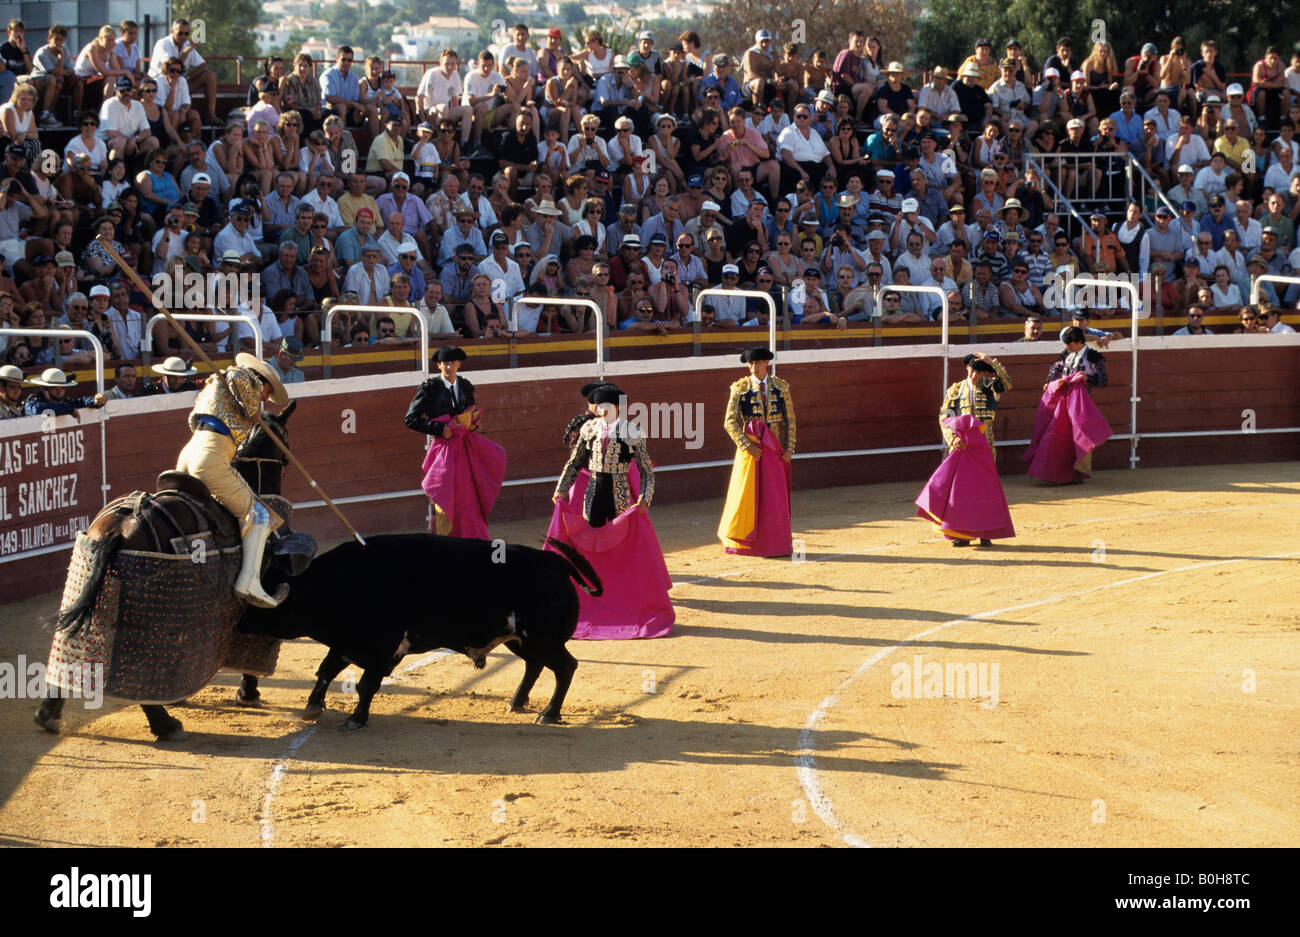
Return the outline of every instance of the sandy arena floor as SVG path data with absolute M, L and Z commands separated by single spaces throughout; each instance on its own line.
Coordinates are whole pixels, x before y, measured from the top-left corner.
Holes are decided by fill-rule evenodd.
M 1082 487 L 1048 488 L 1020 476 L 1006 482 L 1019 537 L 989 550 L 953 550 L 910 512 L 918 484 L 801 491 L 794 498 L 795 531 L 807 551 L 803 563 L 723 555 L 713 537 L 721 501 L 660 508 L 653 513 L 674 579 L 678 624 L 668 640 L 571 643 L 580 663 L 566 707 L 567 727 L 544 727 L 504 710 L 524 665 L 500 649 L 483 672 L 449 654 L 409 658 L 377 696 L 369 728 L 351 734 L 337 731 L 352 703 L 334 684 L 330 709 L 314 728 L 297 719 L 324 649 L 304 640 L 284 646 L 278 675 L 263 681 L 263 709 L 234 707 L 235 674 L 224 674 L 177 714 L 192 737 L 184 743 L 155 745 L 139 708 L 110 703 L 96 713 L 70 702 L 61 738 L 37 730 L 30 700 L 0 701 L 0 845 L 193 845 L 801 845 L 1294 846 L 1300 843 L 1300 661 L 1294 588 L 1300 573 L 1300 463 L 1102 473 Z M 0 610 L 0 660 L 44 659 L 49 641 L 36 622 L 58 606 L 54 594 Z M 957 697 L 926 698 L 934 663 L 978 677 Z M 508 540 L 536 544 L 544 522 L 494 528 Z M 534 709 L 551 694 L 549 672 L 534 691 Z

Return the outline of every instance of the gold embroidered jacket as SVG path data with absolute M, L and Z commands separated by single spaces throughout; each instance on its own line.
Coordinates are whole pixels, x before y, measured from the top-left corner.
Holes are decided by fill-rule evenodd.
M 188 422 L 192 430 L 196 428 L 198 416 L 209 415 L 221 420 L 230 429 L 236 448 L 240 447 L 258 424 L 258 417 L 262 404 L 261 381 L 256 375 L 241 368 L 229 367 L 209 377 L 197 397 Z
M 988 358 L 988 362 L 994 369 L 994 375 L 977 373 L 976 387 L 972 389 L 970 380 L 964 379 L 951 385 L 947 391 L 939 414 L 941 433 L 950 450 L 958 438 L 956 434 L 942 424 L 942 419 L 971 413 L 981 420 L 991 447 L 994 445 L 993 424 L 1001 394 L 1012 388 L 1012 384 L 1006 370 L 996 359 Z
M 584 423 L 554 492 L 554 496 L 565 494 L 583 467 L 594 473 L 608 473 L 612 475 L 616 513 L 621 513 L 633 505 L 627 471 L 634 460 L 640 473 L 640 498 L 645 506 L 650 507 L 654 492 L 654 470 L 648 455 L 644 435 L 636 426 L 620 418 L 611 427 L 608 445 L 602 444 L 603 419 L 595 418 Z
M 788 383 L 779 377 L 771 376 L 767 379 L 768 387 L 767 414 L 762 414 L 762 395 L 759 388 L 760 382 L 749 375 L 732 383 L 724 424 L 725 430 L 740 449 L 749 450 L 753 445 L 745 433 L 745 426 L 753 419 L 762 418 L 775 435 L 783 450 L 794 451 L 796 443 L 796 425 L 794 409 Z
M 14 404 L 10 403 L 6 398 L 0 397 L 0 420 L 24 417 L 25 413 L 22 403 Z

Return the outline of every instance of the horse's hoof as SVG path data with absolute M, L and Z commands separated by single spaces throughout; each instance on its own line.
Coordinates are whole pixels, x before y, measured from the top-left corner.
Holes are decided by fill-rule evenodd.
M 366 727 L 366 723 L 358 721 L 350 717 L 341 724 L 340 729 L 342 731 L 349 731 L 362 729 Z
M 513 703 L 513 702 L 508 705 L 508 713 L 516 714 L 528 712 L 526 703 Z
M 235 698 L 236 704 L 242 707 L 259 707 L 262 705 L 259 691 L 255 691 L 246 694 L 242 689 L 236 691 Z
M 160 743 L 167 743 L 184 741 L 188 739 L 188 735 L 179 723 L 173 728 L 171 728 L 157 735 L 156 741 Z
M 302 721 L 316 721 L 324 711 L 324 706 L 316 704 L 309 704 L 304 710 L 301 716 Z
M 553 716 L 548 713 L 544 712 L 536 716 L 535 723 L 542 725 L 564 725 L 562 717 L 557 715 Z
M 42 710 L 38 710 L 34 717 L 34 723 L 48 733 L 53 734 L 59 734 L 61 719 L 50 717 Z

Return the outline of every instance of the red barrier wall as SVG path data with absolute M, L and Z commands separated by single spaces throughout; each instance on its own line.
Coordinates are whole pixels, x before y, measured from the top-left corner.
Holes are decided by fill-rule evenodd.
M 926 451 L 795 460 L 796 488 L 925 479 L 940 459 L 937 414 L 943 385 L 941 360 L 904 347 L 836 352 L 782 353 L 777 371 L 792 384 L 800 454 L 920 446 Z M 79 504 L 62 512 L 62 537 L 72 538 L 69 516 L 94 515 L 99 506 L 101 419 L 110 498 L 151 486 L 157 472 L 170 467 L 188 436 L 185 420 L 192 397 L 124 401 L 43 427 L 39 417 L 0 423 L 0 481 L 11 516 L 0 520 L 0 603 L 59 587 L 67 564 L 66 541 L 37 556 L 15 556 L 14 533 L 51 518 L 16 515 L 17 485 L 72 471 L 78 472 Z M 424 525 L 428 500 L 418 491 L 424 439 L 401 422 L 420 375 L 411 372 L 291 385 L 299 405 L 289 425 L 293 451 L 364 534 Z M 1300 426 L 1300 340 L 1262 336 L 1214 339 L 1215 345 L 1188 347 L 1186 339 L 1153 339 L 1141 350 L 1138 425 L 1140 432 L 1241 430 L 1250 410 L 1258 429 Z M 576 390 L 595 373 L 587 365 L 484 372 L 472 358 L 465 371 L 485 412 L 481 430 L 508 449 L 507 480 L 545 479 L 504 488 L 492 518 L 502 520 L 549 515 L 551 486 L 566 456 L 559 439 L 564 424 L 584 406 Z M 606 374 L 626 391 L 632 405 L 659 406 L 649 414 L 675 418 L 671 425 L 651 426 L 650 453 L 659 467 L 730 461 L 735 449 L 721 427 L 730 384 L 746 370 L 729 356 L 612 363 Z M 996 425 L 1000 468 L 1009 475 L 1023 472 L 1021 439 L 1029 437 L 1045 374 L 1058 345 L 983 346 L 1006 364 L 1015 386 L 1003 398 Z M 1141 467 L 1300 459 L 1300 435 L 1259 433 L 1197 438 L 1143 438 L 1138 448 Z M 706 501 L 701 510 L 718 511 L 730 467 L 718 466 L 661 472 L 656 502 Z M 85 452 L 75 466 L 18 466 L 2 461 L 7 446 L 39 443 L 43 428 L 60 436 L 81 428 Z M 1111 384 L 1094 396 L 1118 435 L 1129 432 L 1130 354 L 1114 348 L 1107 355 Z M 323 538 L 344 536 L 343 527 L 327 509 L 307 506 L 297 513 L 294 525 Z M 1130 443 L 1116 439 L 1099 449 L 1093 464 L 1098 470 L 1128 467 Z M 317 495 L 289 468 L 285 493 L 297 503 L 312 502 Z M 346 504 L 350 497 L 416 491 L 416 495 Z M 959 356 L 948 363 L 949 382 L 965 374 Z M 676 438 L 660 438 L 659 430 L 674 430 Z

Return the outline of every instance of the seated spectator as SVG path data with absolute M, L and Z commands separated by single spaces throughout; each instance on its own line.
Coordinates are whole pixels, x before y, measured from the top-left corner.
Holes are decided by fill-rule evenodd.
M 1202 306 L 1194 304 L 1187 309 L 1187 324 L 1173 333 L 1175 336 L 1194 335 L 1210 335 L 1214 333 L 1207 327 L 1203 323 L 1206 310 Z
M 338 261 L 345 267 L 352 267 L 360 260 L 364 249 L 373 245 L 378 252 L 378 243 L 371 232 L 375 216 L 370 208 L 361 208 L 355 213 L 353 226 L 342 232 L 335 243 L 335 249 Z
M 920 324 L 926 321 L 925 317 L 917 311 L 903 311 L 901 305 L 904 294 L 891 288 L 885 288 L 881 293 L 881 307 L 879 317 L 882 322 L 892 324 Z
M 970 309 L 977 321 L 983 321 L 993 318 L 1000 318 L 1004 316 L 1004 311 L 1001 306 L 999 287 L 993 276 L 992 266 L 986 260 L 978 260 L 973 263 L 973 279 L 963 290 L 963 304 Z
M 371 242 L 361 248 L 360 257 L 361 263 L 350 267 L 344 280 L 343 289 L 357 294 L 361 305 L 379 305 L 388 294 L 390 287 L 390 278 L 387 270 L 381 262 L 382 254 L 377 243 Z
M 486 273 L 476 273 L 472 279 L 471 294 L 464 307 L 464 322 L 469 335 L 474 338 L 485 337 L 493 338 L 509 336 L 507 319 L 502 305 L 492 298 L 492 279 Z
M 74 413 L 78 409 L 103 407 L 107 401 L 107 397 L 102 393 L 96 393 L 90 396 L 72 398 L 67 396 L 68 390 L 76 385 L 65 372 L 57 368 L 48 368 L 37 378 L 31 379 L 28 383 L 39 389 L 26 398 L 22 407 L 26 416 L 38 416 L 48 413 L 63 415 Z

